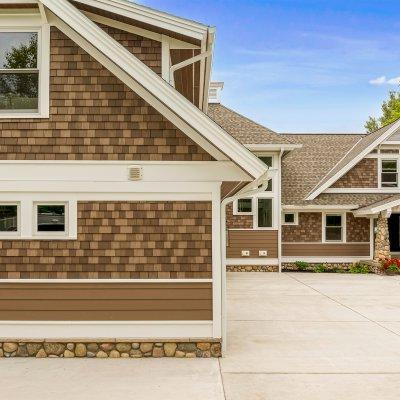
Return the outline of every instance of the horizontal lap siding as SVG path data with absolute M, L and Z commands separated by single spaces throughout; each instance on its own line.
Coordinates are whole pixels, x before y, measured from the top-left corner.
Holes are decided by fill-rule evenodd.
M 228 238 L 227 255 L 228 258 L 242 258 L 242 253 L 241 255 L 242 250 L 250 250 L 250 257 L 243 257 L 244 258 L 259 258 L 259 251 L 260 250 L 268 250 L 268 257 L 260 257 L 261 258 L 278 258 L 278 231 L 246 230 L 230 230 Z
M 78 321 L 128 321 L 143 320 L 147 321 L 162 320 L 212 320 L 212 283 L 148 283 L 144 284 L 138 283 L 31 283 L 0 283 L 0 320 L 59 321 L 65 320 Z
M 212 217 L 211 202 L 78 202 L 78 240 L 0 240 L 0 278 L 49 279 L 90 279 L 191 278 L 212 278 Z
M 369 257 L 370 253 L 370 243 L 347 243 L 341 244 L 319 243 L 282 243 L 282 255 L 288 257 L 302 257 L 300 256 L 309 257 L 331 257 L 335 256 L 340 257 L 340 256 L 347 257 Z

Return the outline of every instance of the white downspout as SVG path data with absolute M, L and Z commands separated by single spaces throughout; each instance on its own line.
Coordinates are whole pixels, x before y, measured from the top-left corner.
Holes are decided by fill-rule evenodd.
M 278 174 L 278 200 L 279 204 L 278 221 L 278 259 L 279 273 L 283 272 L 282 271 L 282 203 L 281 199 L 282 187 L 281 177 L 282 165 L 282 158 L 284 151 L 285 150 L 281 149 L 279 157 Z
M 252 187 L 246 190 L 246 187 L 235 195 L 224 199 L 221 203 L 221 214 L 220 218 L 221 224 L 221 265 L 222 297 L 221 301 L 222 317 L 221 321 L 222 325 L 222 354 L 225 354 L 227 346 L 227 326 L 226 293 L 226 208 L 228 204 L 243 197 L 250 197 L 263 192 L 267 189 L 268 185 L 269 175 L 268 170 L 259 181 L 258 179 L 258 184 L 262 181 L 261 186 L 255 189 L 251 189 L 257 182 L 253 182 L 249 185 Z

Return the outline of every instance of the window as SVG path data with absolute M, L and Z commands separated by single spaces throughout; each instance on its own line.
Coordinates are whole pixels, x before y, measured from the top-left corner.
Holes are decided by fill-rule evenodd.
M 252 212 L 252 199 L 250 198 L 245 198 L 243 199 L 238 199 L 237 204 L 237 213 L 240 214 L 251 214 Z
M 398 185 L 398 164 L 396 159 L 391 159 L 393 160 L 382 160 L 381 163 L 381 167 L 382 171 L 381 176 L 381 186 L 384 187 L 397 187 Z
M 65 204 L 36 204 L 36 229 L 37 233 L 47 233 L 51 232 L 66 233 L 66 208 Z
M 297 213 L 284 213 L 283 216 L 283 224 L 286 225 L 297 225 Z
M 343 219 L 342 215 L 338 214 L 339 215 L 328 214 L 330 215 L 325 215 L 325 241 L 328 241 L 339 242 L 343 241 Z
M 268 166 L 268 167 L 272 168 L 273 166 L 273 157 L 271 156 L 261 156 L 258 158 Z M 268 185 L 266 191 L 268 192 L 272 191 L 272 180 L 273 179 L 269 180 Z
M 257 199 L 258 203 L 258 214 L 257 219 L 259 228 L 271 228 L 273 223 L 273 214 L 272 199 L 270 198 L 259 198 Z
M 39 110 L 39 79 L 38 56 L 38 32 L 0 32 L 0 112 L 30 112 L 37 113 Z
M 18 210 L 18 206 L 13 204 L 14 205 L 8 205 L 2 204 L 0 207 L 0 235 L 6 233 L 4 232 L 10 233 L 19 231 Z

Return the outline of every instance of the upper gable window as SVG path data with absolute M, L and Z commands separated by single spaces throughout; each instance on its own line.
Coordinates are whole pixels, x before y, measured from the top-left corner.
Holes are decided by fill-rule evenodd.
M 35 29 L 29 28 L 18 30 L 10 28 L 4 29 L 0 27 L 0 118 L 43 117 L 47 117 L 49 112 L 49 67 L 48 63 L 49 57 L 49 44 L 47 27 L 43 27 Z
M 397 187 L 398 185 L 398 163 L 396 159 L 393 159 L 389 160 L 382 160 L 381 163 L 381 171 L 382 169 L 381 178 L 381 186 L 384 187 Z

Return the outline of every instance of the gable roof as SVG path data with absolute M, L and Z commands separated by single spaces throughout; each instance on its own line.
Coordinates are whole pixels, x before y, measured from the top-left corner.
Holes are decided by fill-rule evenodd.
M 236 139 L 246 146 L 252 144 L 268 145 L 269 144 L 292 144 L 290 139 L 273 131 L 270 129 L 259 124 L 223 105 L 218 103 L 210 103 L 208 107 L 208 115 L 220 126 L 229 133 Z
M 310 191 L 343 157 L 363 136 L 359 134 L 284 134 L 283 136 L 295 143 L 302 144 L 302 148 L 295 149 L 283 157 L 282 162 L 282 204 L 287 205 L 313 204 L 318 201 L 305 201 L 305 198 Z M 335 204 L 333 195 L 329 193 L 329 198 L 333 201 L 325 204 Z
M 56 26 L 123 82 L 188 136 L 211 154 L 218 160 L 229 158 L 256 180 L 266 173 L 267 167 L 254 155 L 166 82 L 125 48 L 106 33 L 67 0 L 39 0 L 50 12 L 49 17 Z
M 355 211 L 355 215 L 367 215 L 376 214 L 382 211 L 387 210 L 400 205 L 400 196 L 398 193 L 397 195 L 393 195 L 385 198 L 381 200 L 368 205 L 359 209 Z
M 354 145 L 326 174 L 316 185 L 310 192 L 306 199 L 313 200 L 321 193 L 347 172 L 378 145 L 389 137 L 400 128 L 400 118 L 392 123 L 381 128 L 374 132 L 364 136 L 357 142 Z

